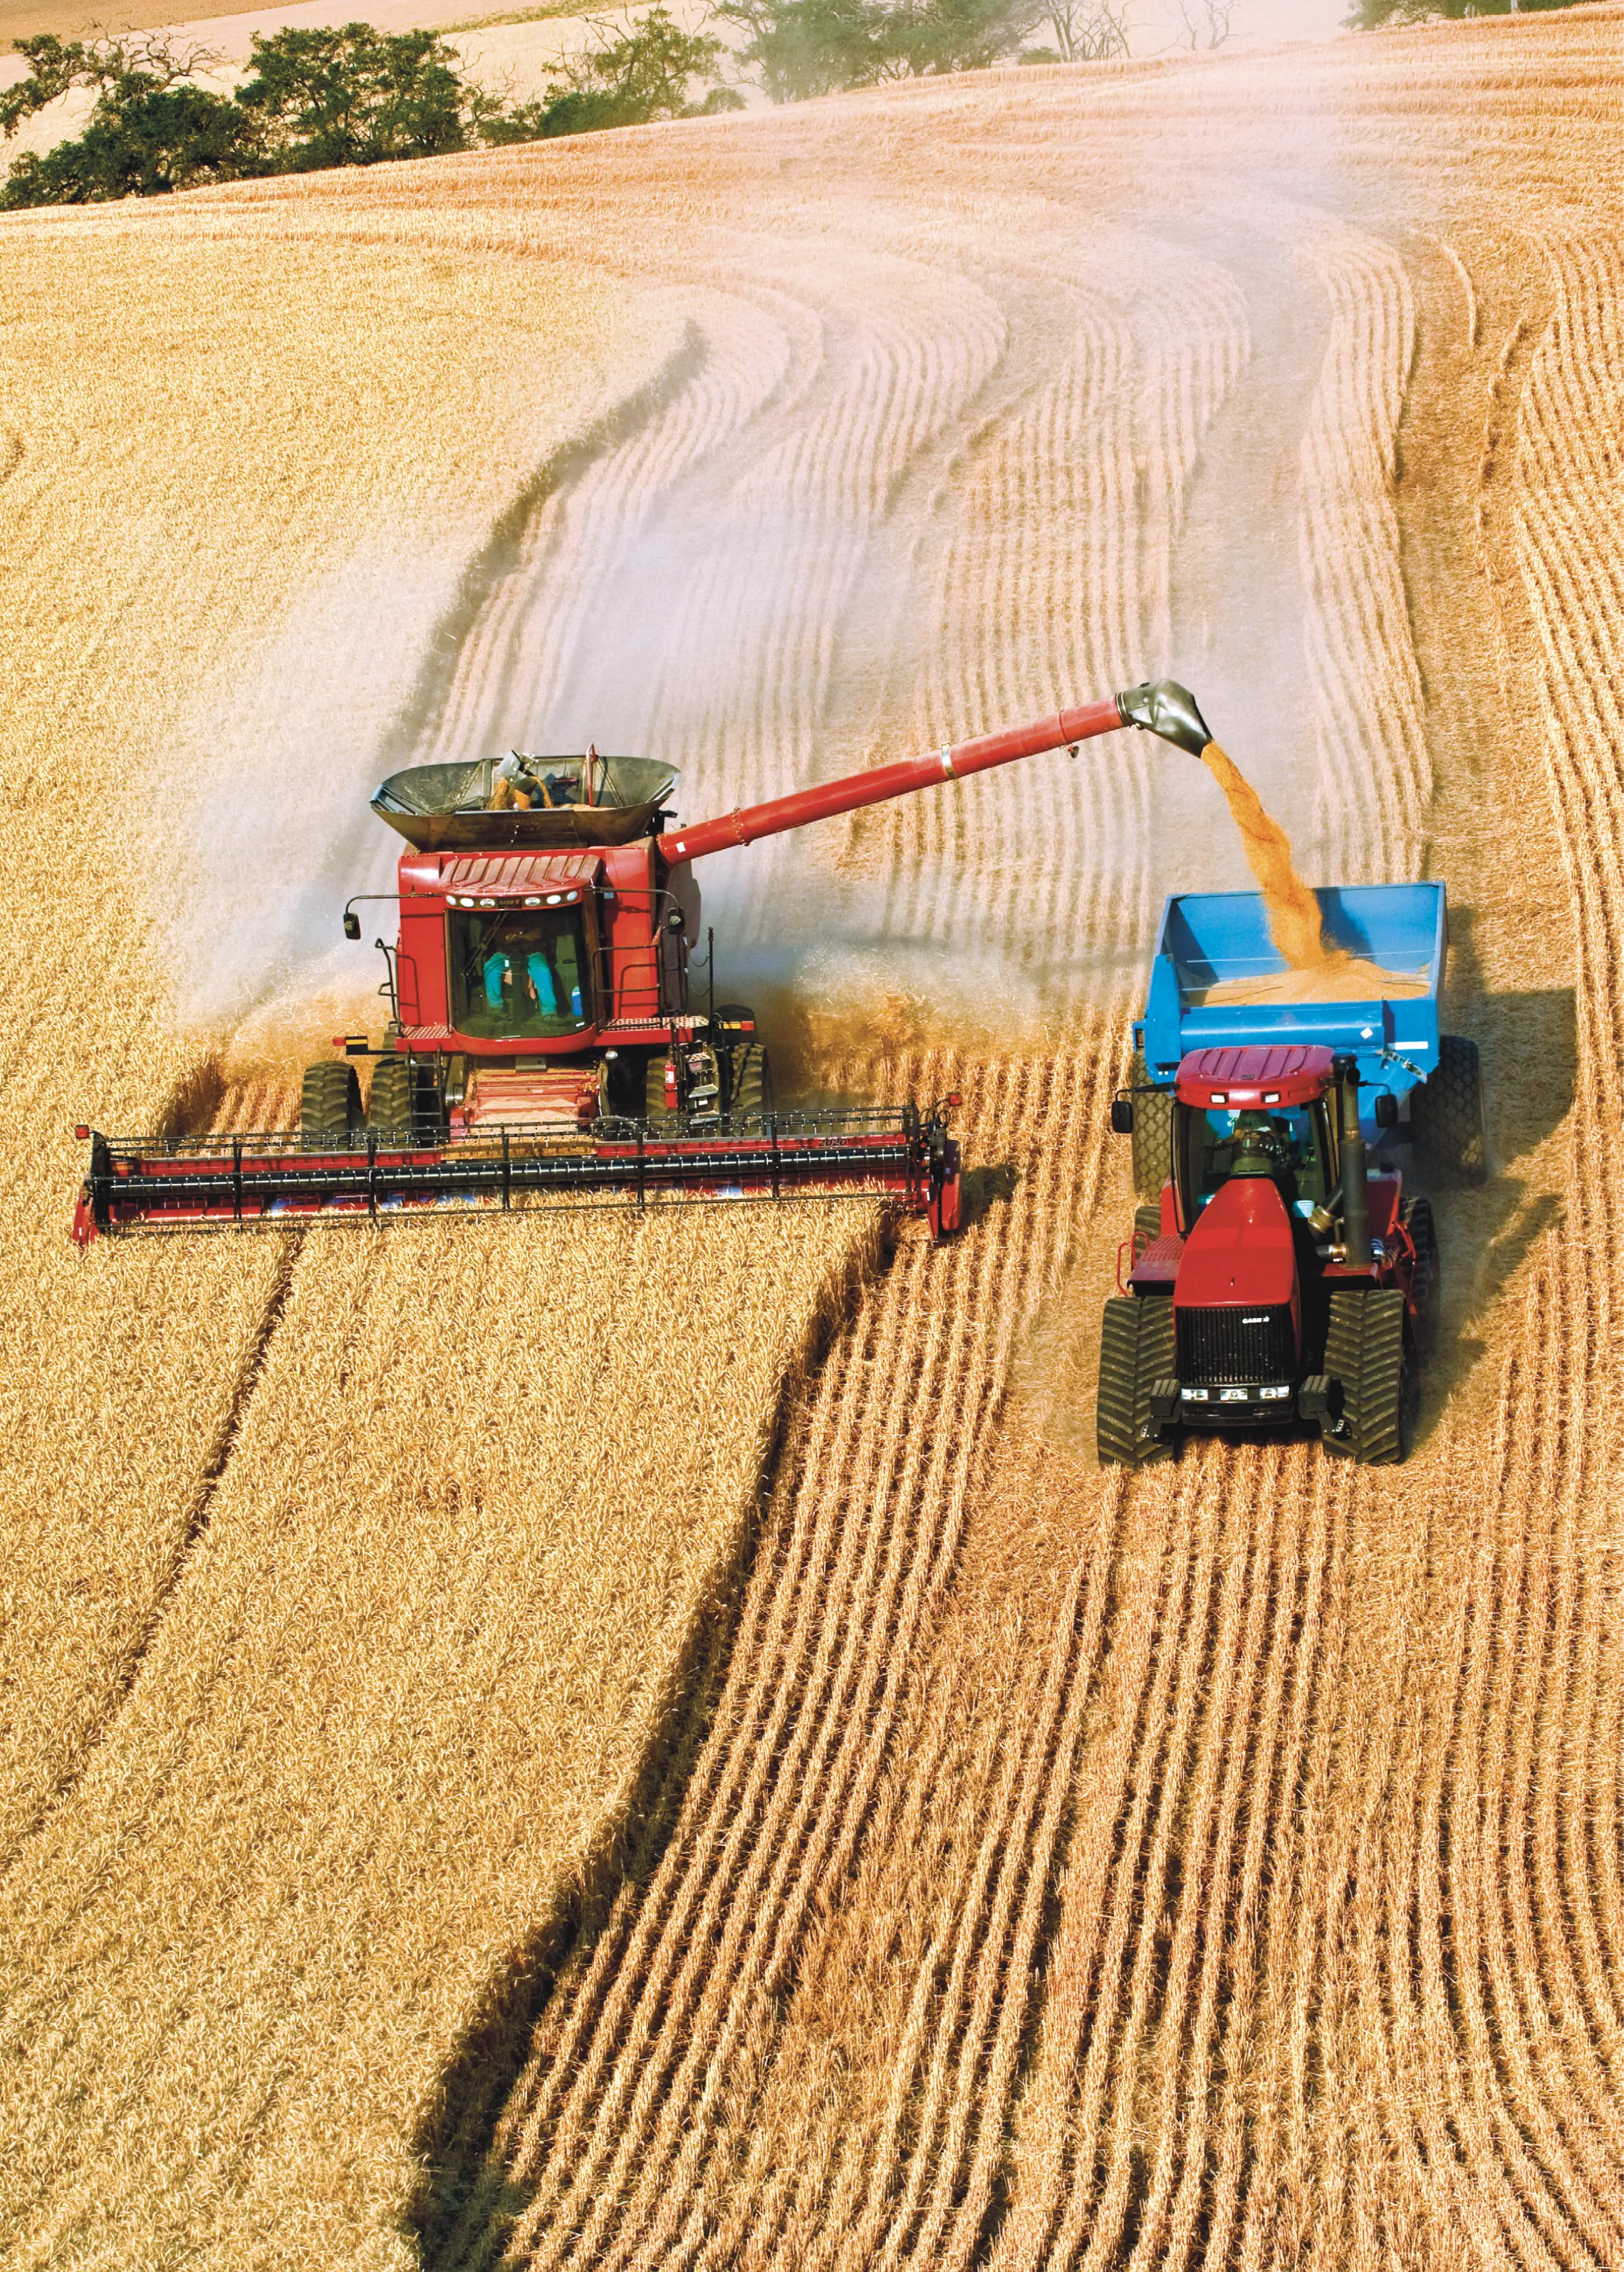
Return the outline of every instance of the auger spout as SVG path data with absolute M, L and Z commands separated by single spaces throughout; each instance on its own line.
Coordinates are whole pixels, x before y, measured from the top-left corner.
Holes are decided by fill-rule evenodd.
M 1199 759 L 1214 739 L 1190 691 L 1170 678 L 1143 684 L 1116 697 L 1122 722 L 1152 732 L 1173 746 Z

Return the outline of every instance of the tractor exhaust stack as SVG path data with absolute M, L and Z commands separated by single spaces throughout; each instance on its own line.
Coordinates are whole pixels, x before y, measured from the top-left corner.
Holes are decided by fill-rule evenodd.
M 1358 1064 L 1352 1056 L 1338 1056 L 1332 1067 L 1337 1081 L 1345 1259 L 1350 1268 L 1368 1270 L 1373 1261 L 1366 1142 L 1360 1130 Z

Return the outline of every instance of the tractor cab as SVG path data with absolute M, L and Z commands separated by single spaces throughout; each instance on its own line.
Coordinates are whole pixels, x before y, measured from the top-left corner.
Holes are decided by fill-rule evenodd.
M 1218 1192 L 1233 1180 L 1263 1179 L 1274 1184 L 1288 1212 L 1305 1217 L 1322 1206 L 1336 1186 L 1338 1171 L 1331 1051 L 1318 1048 L 1253 1048 L 1199 1050 L 1181 1068 L 1174 1090 L 1172 1162 L 1175 1215 L 1180 1237 L 1188 1237 Z

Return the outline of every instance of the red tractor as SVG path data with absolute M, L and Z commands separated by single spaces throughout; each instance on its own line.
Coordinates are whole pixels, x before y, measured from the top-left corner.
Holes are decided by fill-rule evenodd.
M 1284 1043 L 1196 1048 L 1179 1063 L 1171 1092 L 1149 1087 L 1117 1098 L 1113 1126 L 1140 1136 L 1135 1115 L 1150 1118 L 1168 1140 L 1160 1201 L 1139 1207 L 1122 1293 L 1106 1303 L 1097 1410 L 1098 1453 L 1104 1462 L 1136 1464 L 1169 1452 L 1184 1430 L 1277 1430 L 1299 1421 L 1316 1424 L 1327 1450 L 1367 1463 L 1404 1460 L 1419 1406 L 1420 1364 L 1434 1341 L 1438 1292 L 1437 1252 L 1430 1201 L 1407 1192 L 1396 1164 L 1372 1172 L 1360 1122 L 1359 1060 L 1325 1046 Z M 1397 1097 L 1384 1089 L 1374 1097 L 1377 1130 L 1397 1129 Z

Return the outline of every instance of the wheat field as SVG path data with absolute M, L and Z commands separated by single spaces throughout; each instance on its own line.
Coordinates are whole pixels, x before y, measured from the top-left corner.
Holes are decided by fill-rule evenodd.
M 998 72 L 761 115 L 5 223 L 4 599 L 14 639 L 1 731 L 6 999 L 0 2255 L 19 2265 L 1592 2266 L 1624 2261 L 1624 1543 L 1617 1460 L 1624 792 L 1620 787 L 1623 7 L 1608 4 L 1210 61 Z M 682 765 L 689 818 L 1166 671 L 1184 677 L 1319 881 L 1442 876 L 1453 907 L 1450 1023 L 1482 1043 L 1494 1176 L 1441 1200 L 1448 1326 L 1412 1460 L 1398 1472 L 1214 1441 L 1136 1476 L 1098 1470 L 1090 1446 L 1099 1317 L 1132 1200 L 1107 1115 L 1161 893 L 1246 880 L 1214 784 L 1188 759 L 1124 736 L 729 856 L 704 877 L 723 977 L 761 990 L 795 1076 L 885 1095 L 963 1089 L 972 1222 L 942 1252 L 826 1205 L 70 1249 L 76 1118 L 125 1128 L 285 1115 L 305 1050 L 367 1011 L 375 973 L 330 941 L 345 892 L 388 886 L 363 798 L 391 766 L 515 744 L 647 748 Z

